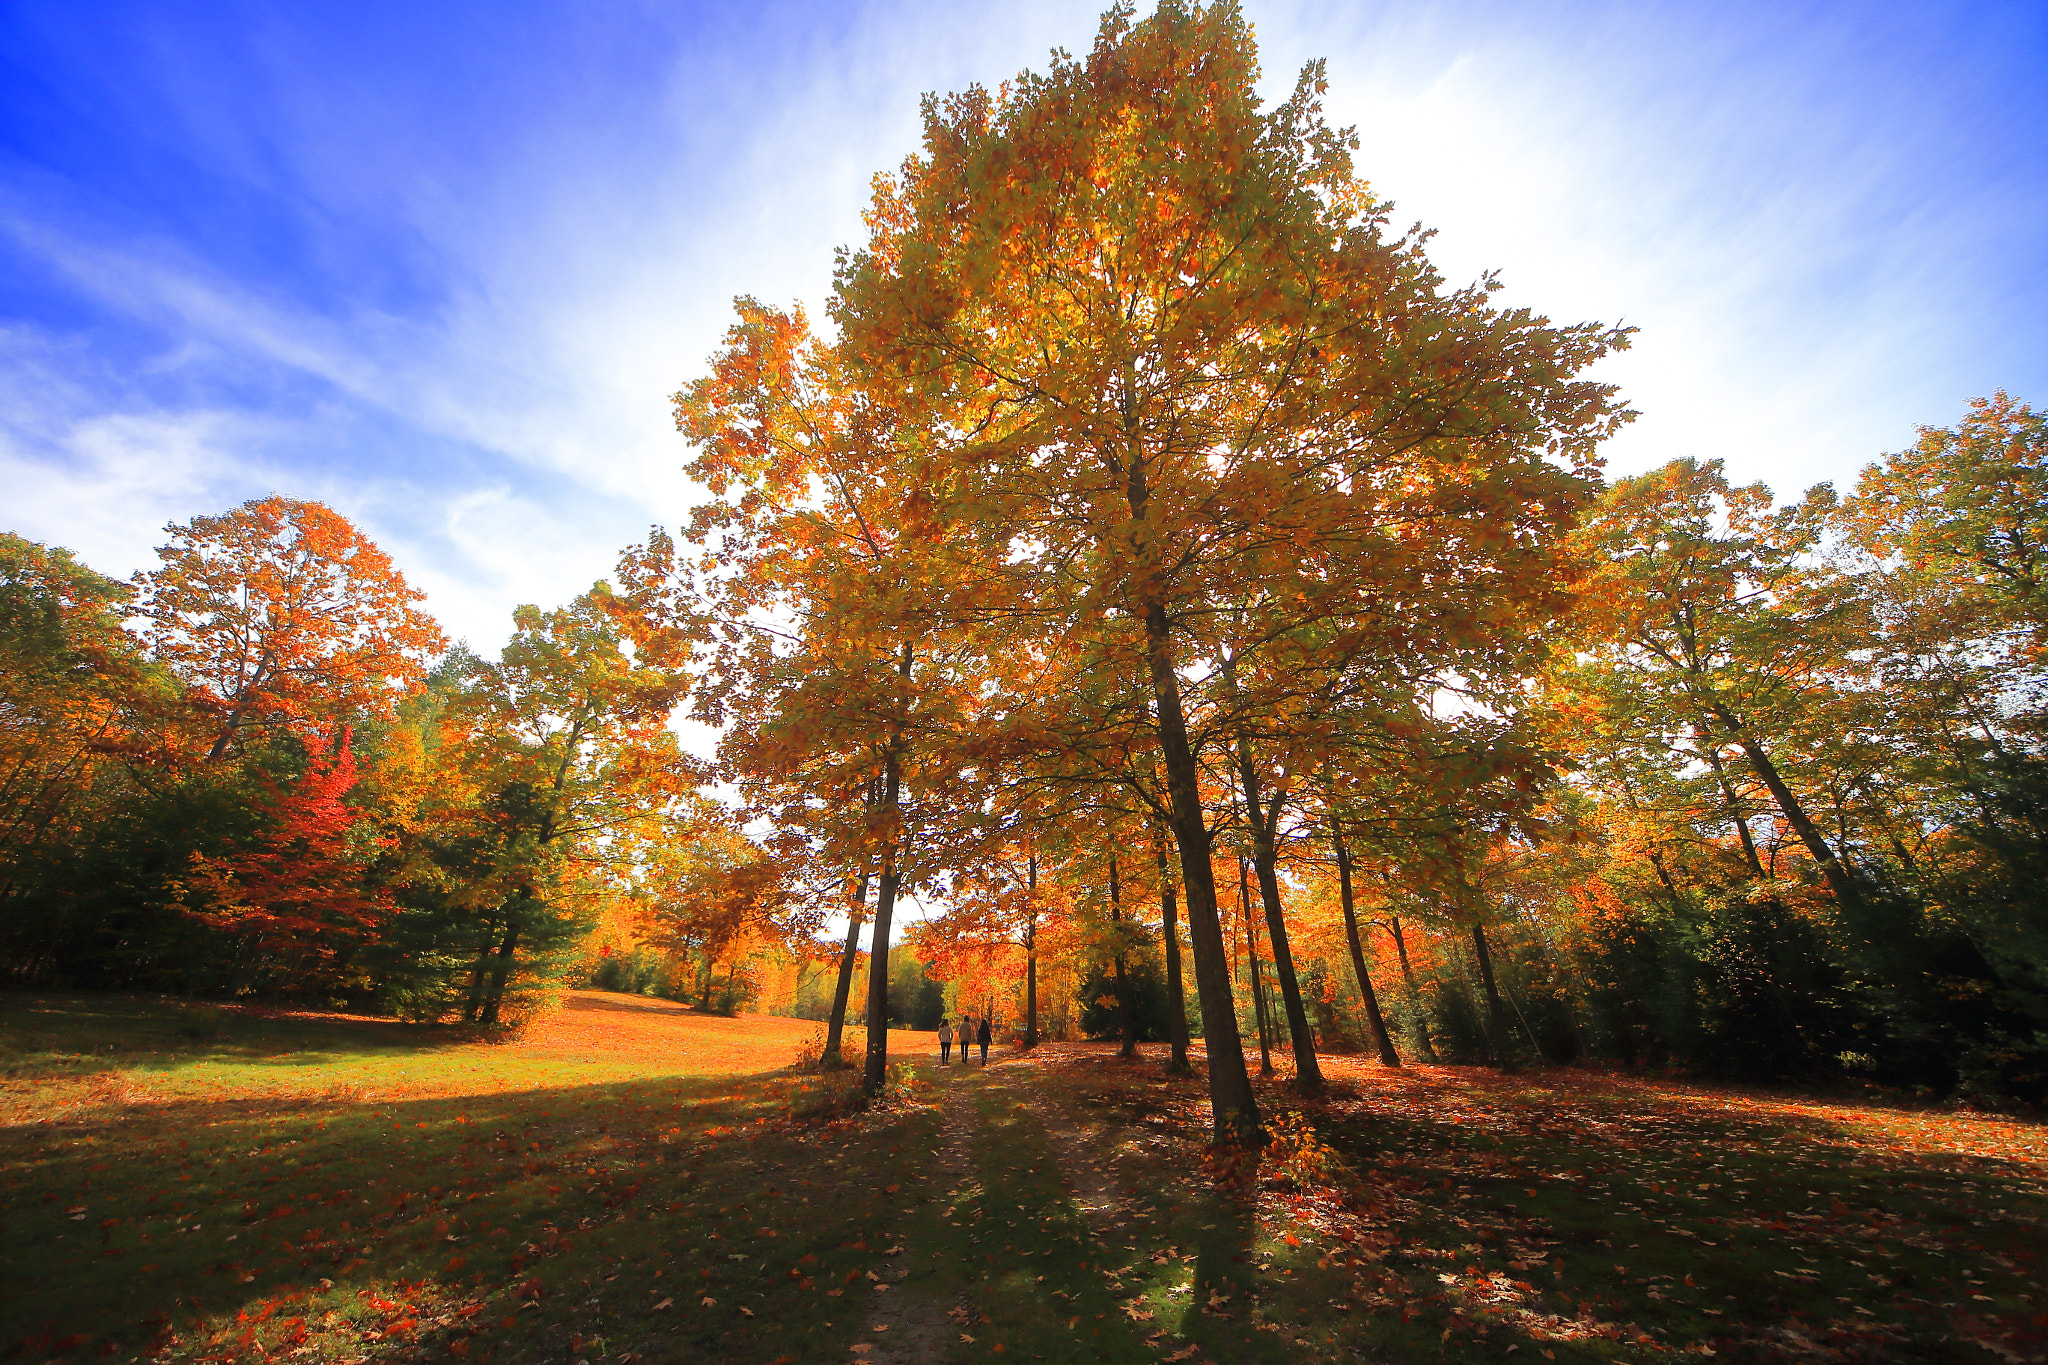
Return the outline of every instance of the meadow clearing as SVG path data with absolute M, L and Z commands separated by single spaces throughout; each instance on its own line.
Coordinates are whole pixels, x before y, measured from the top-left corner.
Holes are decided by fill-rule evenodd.
M 644 997 L 574 992 L 563 1009 L 506 1043 L 352 1017 L 238 1011 L 141 997 L 0 996 L 5 1315 L 0 1347 L 14 1360 L 656 1362 L 1092 1360 L 1605 1360 L 2028 1361 L 2048 1352 L 2042 1273 L 2048 1130 L 2028 1120 L 1555 1069 L 1514 1075 L 1329 1057 L 1330 1093 L 1311 1103 L 1274 1081 L 1260 1091 L 1277 1140 L 1258 1160 L 1209 1152 L 1202 1087 L 1092 1044 L 992 1051 L 990 1067 L 938 1069 L 929 1035 L 891 1034 L 900 1078 L 880 1104 L 858 1109 L 841 1080 L 791 1069 L 817 1025 L 773 1017 L 716 1018 Z

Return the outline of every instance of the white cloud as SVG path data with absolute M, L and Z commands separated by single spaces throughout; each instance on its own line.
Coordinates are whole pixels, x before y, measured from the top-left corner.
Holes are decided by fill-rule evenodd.
M 517 601 L 558 602 L 587 586 L 651 521 L 676 522 L 691 499 L 666 396 L 700 368 L 725 327 L 733 294 L 822 304 L 835 245 L 857 243 L 869 179 L 915 147 L 918 95 L 1004 80 L 1057 44 L 1085 53 L 1096 28 L 1094 3 L 977 11 L 908 0 L 864 9 L 838 39 L 791 26 L 766 53 L 694 47 L 653 26 L 646 41 L 670 44 L 665 82 L 616 109 L 600 73 L 506 129 L 465 130 L 478 154 L 463 163 L 366 94 L 360 123 L 337 124 L 321 89 L 285 90 L 260 156 L 240 128 L 221 136 L 236 174 L 254 179 L 281 158 L 277 192 L 317 196 L 309 220 L 372 224 L 432 277 L 433 300 L 402 317 L 365 299 L 325 309 L 203 258 L 206 246 L 121 233 L 76 205 L 17 191 L 0 206 L 4 229 L 111 314 L 173 340 L 123 372 L 82 335 L 0 335 L 14 373 L 0 457 L 17 528 L 71 545 L 110 572 L 142 567 L 160 526 L 274 489 L 331 501 L 387 546 L 454 634 L 493 649 Z M 1698 452 L 1790 492 L 1905 442 L 1913 420 L 1948 421 L 1971 393 L 2029 376 L 1977 373 L 1986 351 L 1959 345 L 1977 269 L 1944 249 L 1986 205 L 1968 196 L 1901 213 L 1904 147 L 1859 132 L 1849 111 L 1783 85 L 1788 61 L 1764 56 L 1737 24 L 1649 34 L 1631 6 L 1546 31 L 1554 14 L 1448 6 L 1397 10 L 1255 5 L 1271 92 L 1285 91 L 1301 59 L 1329 56 L 1332 118 L 1361 128 L 1360 170 L 1411 219 L 1440 229 L 1432 252 L 1454 282 L 1499 267 L 1508 299 L 1565 320 L 1626 320 L 1643 328 L 1634 349 L 1603 367 L 1645 415 L 1612 449 L 1619 470 Z

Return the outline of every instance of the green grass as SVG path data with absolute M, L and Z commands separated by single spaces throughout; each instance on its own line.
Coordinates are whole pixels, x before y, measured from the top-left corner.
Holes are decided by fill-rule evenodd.
M 422 1044 L 381 1023 L 230 1018 L 204 1039 L 184 1036 L 177 1005 L 60 1002 L 8 1031 L 0 1065 L 33 1088 L 110 1075 L 110 1055 L 144 1083 L 167 1071 L 183 1079 L 178 1100 L 94 1108 L 6 1130 L 0 1269 L 6 1277 L 5 1343 L 40 1359 L 67 1354 L 239 1361 L 282 1351 L 302 1360 L 598 1358 L 807 1359 L 862 1332 L 867 1273 L 896 1266 L 876 1232 L 884 1210 L 930 1199 L 903 1153 L 928 1140 L 936 1118 L 913 1104 L 836 1117 L 844 1083 L 775 1074 L 623 1080 L 631 1062 L 591 1060 L 605 1079 L 577 1086 L 544 1083 L 576 1063 L 471 1043 Z M 335 1072 L 421 1086 L 479 1086 L 487 1092 L 372 1101 L 324 1092 Z M 127 1053 L 106 1051 L 110 1021 L 119 1025 Z M 76 1009 L 75 1032 L 53 1016 Z
M 595 1080 L 636 1080 L 652 1074 L 687 1074 L 687 1065 L 651 1066 L 645 1055 L 612 1055 L 601 1049 L 541 1049 L 481 1046 L 486 1034 L 458 1027 L 427 1027 L 368 1018 L 246 1010 L 178 999 L 126 996 L 0 997 L 0 1094 L 18 1102 L 32 1088 L 43 1093 L 37 1117 L 48 1117 L 51 1092 L 88 1103 L 116 1084 L 142 1103 L 208 1102 L 239 1096 L 353 1096 L 367 1090 L 383 1093 L 431 1092 L 497 1087 L 572 1087 Z
M 1330 1097 L 1310 1104 L 1272 1084 L 1261 1099 L 1304 1142 L 1254 1161 L 1208 1153 L 1201 1086 L 1074 1048 L 987 1069 L 917 1067 L 888 1103 L 862 1113 L 846 1104 L 845 1083 L 761 1066 L 793 1051 L 801 1025 L 708 1019 L 622 997 L 591 997 L 526 1039 L 501 1044 L 370 1021 L 251 1016 L 153 1000 L 8 998 L 0 1010 L 0 1069 L 9 1118 L 0 1136 L 0 1350 L 24 1360 L 298 1361 L 933 1361 L 1654 1360 L 2004 1361 L 2048 1348 L 2048 1304 L 2041 1301 L 2044 1144 L 2039 1126 L 1906 1111 L 1792 1103 L 1560 1073 L 1504 1078 L 1450 1067 L 1396 1076 L 1338 1061 Z
M 1148 1073 L 1097 1064 L 1051 1071 L 1035 1088 L 1099 1127 L 1098 1145 L 1126 1149 L 1121 1174 L 1159 1209 L 1130 1256 L 1193 1245 L 1245 1319 L 1219 1328 L 1189 1310 L 1182 1296 L 1177 1324 L 1214 1359 L 1498 1360 L 1511 1344 L 1525 1357 L 1566 1361 L 1631 1360 L 1712 1351 L 1717 1358 L 1972 1361 L 2029 1358 L 2048 1346 L 2048 1306 L 2040 1290 L 2047 1204 L 2037 1127 L 2017 1153 L 1973 1156 L 1927 1151 L 1822 1123 L 1718 1117 L 1679 1096 L 1667 1103 L 1639 1088 L 1439 1072 L 1426 1087 L 1434 1103 L 1409 1104 L 1367 1085 L 1333 1087 L 1330 1099 L 1307 1105 L 1283 1086 L 1263 1087 L 1268 1114 L 1297 1111 L 1349 1170 L 1299 1187 L 1248 1164 L 1237 1173 L 1234 1213 L 1218 1219 L 1200 1201 L 1217 1183 L 1190 1179 L 1188 1154 L 1207 1117 L 1192 1097 L 1173 1104 Z M 1231 1334 L 1245 1320 L 1274 1331 L 1261 1348 Z M 1189 1237 L 1189 1221 L 1225 1241 L 1225 1257 Z

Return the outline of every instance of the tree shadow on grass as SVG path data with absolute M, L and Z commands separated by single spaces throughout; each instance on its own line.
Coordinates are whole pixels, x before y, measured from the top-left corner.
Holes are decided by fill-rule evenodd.
M 1728 1103 L 1737 1093 L 1697 1096 L 1576 1073 L 1498 1077 L 1461 1068 L 1426 1068 L 1408 1076 L 1357 1076 L 1354 1091 L 1315 1109 L 1317 1127 L 1369 1183 L 1405 1201 L 1395 1259 L 1427 1287 L 1433 1278 L 1478 1321 L 1513 1322 L 1519 1309 L 1580 1318 L 1611 1339 L 1701 1345 L 1746 1358 L 1790 1358 L 1809 1340 L 1852 1358 L 1977 1359 L 1942 1342 L 1962 1331 L 1967 1292 L 1995 1331 L 2030 1316 L 2021 1267 L 2048 1199 L 2024 1185 L 2041 1177 L 2038 1162 L 1896 1150 L 1825 1115 Z
M 41 1360 L 70 1351 L 139 1353 L 156 1344 L 171 1358 L 243 1358 L 308 1344 L 376 1360 L 430 1345 L 479 1359 L 514 1359 L 603 1337 L 614 1352 L 652 1341 L 669 1357 L 686 1341 L 707 1360 L 744 1341 L 751 1359 L 775 1341 L 805 1359 L 820 1346 L 813 1314 L 777 1310 L 778 1296 L 804 1299 L 875 1259 L 847 1248 L 867 1211 L 858 1178 L 841 1191 L 819 1181 L 797 1190 L 800 1173 L 822 1174 L 818 1127 L 795 1116 L 824 1083 L 765 1072 L 744 1077 L 666 1079 L 368 1104 L 333 1098 L 268 1102 L 180 1101 L 77 1127 L 62 1140 L 16 1133 L 0 1139 L 10 1182 L 0 1200 L 0 1254 L 12 1288 L 0 1310 L 0 1354 L 31 1343 Z
M 115 1071 L 162 1073 L 210 1062 L 255 1063 L 288 1055 L 298 1063 L 366 1053 L 395 1058 L 474 1044 L 487 1036 L 476 1030 L 334 1014 L 287 1014 L 177 998 L 120 995 L 62 996 L 0 994 L 0 1066 L 10 1078 L 35 1080 L 89 1077 Z

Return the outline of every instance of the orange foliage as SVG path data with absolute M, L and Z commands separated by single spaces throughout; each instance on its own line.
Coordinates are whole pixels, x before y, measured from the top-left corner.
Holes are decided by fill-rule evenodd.
M 207 760 L 218 760 L 252 728 L 337 718 L 356 712 L 385 715 L 399 695 L 423 676 L 426 660 L 447 644 L 433 620 L 413 605 L 425 595 L 409 586 L 386 555 L 344 518 L 323 504 L 272 495 L 221 514 L 167 527 L 173 541 L 159 550 L 163 567 L 137 578 L 139 607 L 153 652 L 192 685 L 214 719 Z

